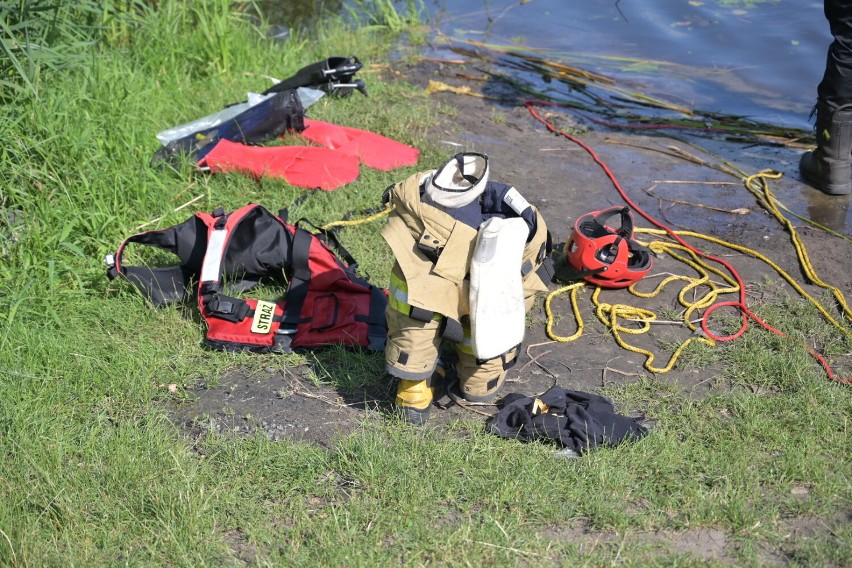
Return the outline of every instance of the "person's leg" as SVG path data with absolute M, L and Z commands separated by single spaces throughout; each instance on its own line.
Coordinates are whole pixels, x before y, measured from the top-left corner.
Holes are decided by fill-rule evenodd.
M 440 344 L 439 321 L 418 321 L 392 308 L 386 311 L 388 326 L 388 337 L 385 351 L 387 372 L 399 380 L 395 402 L 404 419 L 415 424 L 422 424 L 427 421 L 433 398 L 431 379 L 436 367 Z
M 518 354 L 518 348 L 513 349 L 501 356 L 483 361 L 479 360 L 465 349 L 459 348 L 457 352 L 458 358 L 455 369 L 458 376 L 458 383 L 462 396 L 467 400 L 473 402 L 489 402 L 496 398 L 499 390 L 503 385 L 508 370 L 514 362 Z
M 828 49 L 824 76 L 817 89 L 819 99 L 827 103 L 834 108 L 841 107 L 852 103 L 852 0 L 825 0 L 824 7 L 825 16 L 829 23 L 830 32 L 834 38 Z
M 818 100 L 816 108 L 816 134 L 817 148 L 804 154 L 800 162 L 800 171 L 804 179 L 818 189 L 830 195 L 844 195 L 852 192 L 852 0 L 825 0 L 824 9 L 834 39 L 828 50 L 824 76 L 818 87 Z

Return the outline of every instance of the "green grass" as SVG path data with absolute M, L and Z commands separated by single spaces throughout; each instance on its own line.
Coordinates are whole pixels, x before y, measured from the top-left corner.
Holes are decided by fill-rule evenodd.
M 226 369 L 313 363 L 315 380 L 349 392 L 378 381 L 384 363 L 379 355 L 331 350 L 315 356 L 257 356 L 211 352 L 201 349 L 202 325 L 192 308 L 153 310 L 125 284 L 106 281 L 101 259 L 138 226 L 165 227 L 184 220 L 194 211 L 259 202 L 273 210 L 289 205 L 308 192 L 276 181 L 153 170 L 148 165 L 158 130 L 215 110 L 311 62 L 333 54 L 358 54 L 372 97 L 322 101 L 310 116 L 377 131 L 422 148 L 422 164 L 436 164 L 442 156 L 421 137 L 437 112 L 422 94 L 403 83 L 381 80 L 370 64 L 382 62 L 394 38 L 390 25 L 351 30 L 338 21 L 325 22 L 312 37 L 291 37 L 286 44 L 267 43 L 260 31 L 223 0 L 187 3 L 166 0 L 156 3 L 133 2 L 98 13 L 97 26 L 87 17 L 52 44 L 57 54 L 83 40 L 88 47 L 22 78 L 7 74 L 23 93 L 0 112 L 0 343 L 0 566 L 283 565 L 317 566 L 559 564 L 698 565 L 697 559 L 661 540 L 659 535 L 712 529 L 726 536 L 728 560 L 741 565 L 763 565 L 768 549 L 799 566 L 852 564 L 849 418 L 852 404 L 848 388 L 827 382 L 817 366 L 789 341 L 808 340 L 841 361 L 852 349 L 807 303 L 788 298 L 758 311 L 781 328 L 800 330 L 798 339 L 782 340 L 756 329 L 724 349 L 690 354 L 690 367 L 723 361 L 728 389 L 701 400 L 687 398 L 663 382 L 646 379 L 605 390 L 620 406 L 644 409 L 659 427 L 640 443 L 598 450 L 578 460 L 557 459 L 547 444 L 522 445 L 484 433 L 480 420 L 460 420 L 443 429 L 417 431 L 379 413 L 368 413 L 361 428 L 328 449 L 258 438 L 237 440 L 213 435 L 190 441 L 169 421 L 164 385 L 215 381 Z M 323 225 L 350 210 L 377 206 L 384 187 L 416 170 L 380 172 L 363 168 L 359 181 L 332 193 L 313 192 L 290 213 Z M 386 282 L 391 258 L 372 224 L 345 229 L 341 238 L 375 283 Z M 790 540 L 791 523 L 810 519 L 823 529 Z M 181 212 L 173 209 L 200 195 L 203 199 Z

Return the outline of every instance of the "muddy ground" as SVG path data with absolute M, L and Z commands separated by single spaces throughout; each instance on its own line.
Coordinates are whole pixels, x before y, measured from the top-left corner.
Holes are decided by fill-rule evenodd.
M 464 149 L 487 153 L 491 160 L 491 179 L 512 184 L 542 212 L 557 245 L 565 242 L 578 215 L 624 203 L 611 182 L 586 151 L 564 138 L 547 132 L 518 101 L 517 95 L 502 86 L 470 80 L 471 70 L 447 63 L 426 63 L 417 68 L 398 68 L 396 73 L 424 87 L 431 78 L 456 86 L 466 86 L 493 99 L 443 92 L 431 96 L 448 110 L 429 136 L 447 149 L 447 156 Z M 660 131 L 651 135 L 606 129 L 566 113 L 540 110 L 560 128 L 570 128 L 601 157 L 637 206 L 673 228 L 697 231 L 757 250 L 791 274 L 810 293 L 819 297 L 823 290 L 805 283 L 788 232 L 760 206 L 737 178 L 670 154 L 670 146 L 698 152 Z M 210 430 L 248 436 L 264 431 L 272 440 L 290 439 L 330 446 L 336 437 L 356 430 L 371 418 L 386 418 L 395 387 L 384 379 L 344 392 L 310 379 L 318 374 L 308 366 L 248 372 L 238 369 L 189 389 L 189 400 L 173 411 L 175 421 L 193 437 Z M 676 366 L 671 372 L 654 374 L 643 368 L 646 357 L 620 348 L 593 313 L 587 292 L 582 303 L 586 329 L 580 338 L 570 343 L 552 342 L 546 337 L 542 301 L 534 311 L 521 357 L 509 373 L 503 392 L 540 393 L 555 384 L 571 389 L 597 392 L 601 387 L 650 376 L 689 397 L 700 397 L 729 386 L 718 380 L 722 369 Z M 703 136 L 692 140 L 752 174 L 769 167 L 784 174 L 770 185 L 777 198 L 795 213 L 814 220 L 847 236 L 851 235 L 850 197 L 828 197 L 800 182 L 797 161 L 803 150 L 765 144 L 751 144 Z M 825 281 L 841 288 L 847 299 L 852 295 L 852 243 L 794 219 L 818 275 Z M 694 241 L 697 246 L 731 261 L 749 285 L 754 303 L 781 301 L 777 292 L 755 287 L 768 277 L 780 282 L 780 277 L 764 263 L 705 242 Z M 630 341 L 657 352 L 656 365 L 663 366 L 671 353 L 670 346 L 691 336 L 683 326 L 660 325 L 644 336 L 630 336 Z M 431 428 L 463 415 L 481 419 L 497 410 L 492 406 L 461 408 L 445 396 L 432 412 Z M 626 303 L 673 315 L 677 306 L 672 292 L 644 301 L 618 290 L 605 295 L 605 302 Z M 559 316 L 556 333 L 567 337 L 577 329 L 565 296 L 553 303 Z M 686 273 L 688 268 L 668 257 L 657 258 L 647 289 L 667 273 Z M 623 408 L 626 414 L 643 414 L 642 408 Z M 637 217 L 638 227 L 651 226 Z M 381 355 L 377 353 L 377 369 L 381 369 Z M 422 164 L 425 170 L 441 164 Z

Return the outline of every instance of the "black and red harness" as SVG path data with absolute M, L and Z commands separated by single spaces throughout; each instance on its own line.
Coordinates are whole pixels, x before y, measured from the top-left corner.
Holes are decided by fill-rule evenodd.
M 276 216 L 258 204 L 249 204 L 229 214 L 218 208 L 212 214 L 198 213 L 184 222 L 166 229 L 143 232 L 127 238 L 114 254 L 107 257 L 109 278 L 121 277 L 131 282 L 157 307 L 186 300 L 196 290 L 199 309 L 207 325 L 205 345 L 214 349 L 233 351 L 278 352 L 336 344 L 383 350 L 387 331 L 385 312 L 387 293 L 356 275 L 357 264 L 330 232 L 321 230 L 316 234 L 286 222 L 286 216 Z M 126 248 L 131 243 L 151 246 L 176 254 L 181 264 L 167 267 L 126 266 L 121 262 Z M 274 301 L 238 298 L 224 293 L 225 289 L 235 294 L 246 292 L 258 285 L 262 279 L 270 279 L 286 285 L 286 293 L 282 299 Z M 340 257 L 331 250 L 329 242 L 338 249 Z

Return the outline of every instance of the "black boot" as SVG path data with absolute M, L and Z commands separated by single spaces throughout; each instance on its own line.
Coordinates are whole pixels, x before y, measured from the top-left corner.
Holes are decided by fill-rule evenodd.
M 852 105 L 836 107 L 820 99 L 817 104 L 816 137 L 818 147 L 802 156 L 800 162 L 800 171 L 804 179 L 818 189 L 830 195 L 844 195 L 852 192 Z

